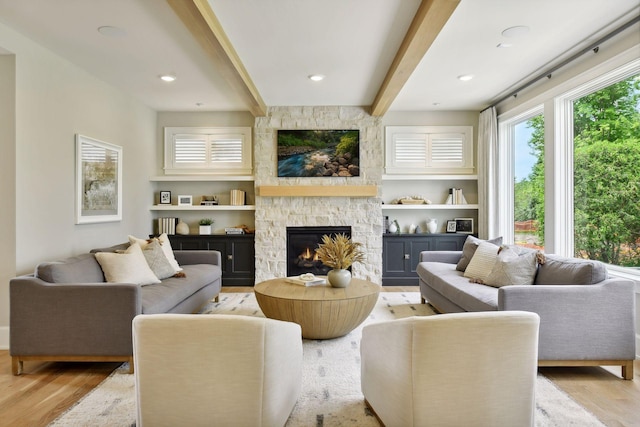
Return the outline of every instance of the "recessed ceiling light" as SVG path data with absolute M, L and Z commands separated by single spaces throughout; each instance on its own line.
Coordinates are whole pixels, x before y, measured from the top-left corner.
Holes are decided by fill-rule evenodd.
M 171 74 L 160 75 L 160 79 L 166 82 L 172 82 L 176 80 L 176 76 Z
M 110 37 L 122 37 L 126 35 L 126 31 L 118 27 L 112 26 L 102 26 L 97 29 L 99 33 L 105 36 Z
M 473 79 L 474 77 L 475 76 L 468 74 L 464 74 L 466 75 L 459 75 L 457 78 L 462 81 L 468 81 Z
M 308 78 L 313 81 L 316 82 L 322 81 L 325 77 L 324 75 L 318 74 L 311 74 L 313 75 L 309 75 Z
M 516 26 L 505 29 L 502 33 L 502 35 L 509 38 L 520 37 L 528 33 L 530 29 L 528 26 Z

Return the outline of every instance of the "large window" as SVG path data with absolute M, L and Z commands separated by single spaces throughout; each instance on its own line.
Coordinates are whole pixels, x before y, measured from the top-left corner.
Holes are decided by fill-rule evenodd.
M 575 256 L 602 261 L 614 265 L 640 267 L 640 75 L 637 74 L 581 97 L 573 101 L 573 157 L 574 171 L 573 198 L 574 250 Z

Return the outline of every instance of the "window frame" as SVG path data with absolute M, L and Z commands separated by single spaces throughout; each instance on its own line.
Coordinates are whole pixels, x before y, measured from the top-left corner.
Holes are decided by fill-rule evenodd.
M 252 166 L 251 127 L 164 127 L 164 175 L 251 175 L 253 171 Z M 205 159 L 203 163 L 182 164 L 176 163 L 176 139 L 181 136 L 186 137 L 191 136 L 205 141 Z M 211 147 L 216 141 L 239 140 L 241 144 L 241 155 L 239 162 L 216 161 L 211 158 Z

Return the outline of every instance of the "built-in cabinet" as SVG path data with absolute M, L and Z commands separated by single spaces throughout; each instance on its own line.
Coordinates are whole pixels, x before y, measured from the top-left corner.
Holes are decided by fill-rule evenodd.
M 168 235 L 172 248 L 178 250 L 216 250 L 221 252 L 222 260 L 222 280 L 223 286 L 253 286 L 255 281 L 255 243 L 253 234 L 246 234 L 242 235 Z
M 388 233 L 383 235 L 383 273 L 382 282 L 383 286 L 393 286 L 397 285 L 408 286 L 418 286 L 418 277 L 416 272 L 416 268 L 419 262 L 420 252 L 424 251 L 447 250 L 461 250 L 468 235 L 451 233 L 452 234 L 398 234 Z

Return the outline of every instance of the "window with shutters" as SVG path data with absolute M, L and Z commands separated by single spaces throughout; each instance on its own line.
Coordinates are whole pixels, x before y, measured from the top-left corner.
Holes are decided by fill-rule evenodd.
M 247 127 L 235 128 L 202 128 L 168 127 L 165 130 L 165 174 L 210 174 L 233 175 L 252 175 L 251 137 L 251 128 Z
M 471 126 L 388 126 L 386 130 L 386 174 L 471 174 L 475 173 L 473 158 L 473 130 Z

